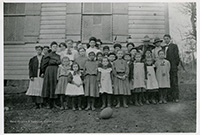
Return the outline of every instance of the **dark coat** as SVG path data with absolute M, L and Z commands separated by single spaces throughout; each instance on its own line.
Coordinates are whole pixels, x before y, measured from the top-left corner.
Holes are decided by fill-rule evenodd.
M 171 71 L 177 71 L 178 70 L 178 66 L 180 61 L 179 52 L 178 46 L 176 44 L 170 43 L 168 47 L 168 49 L 166 53 L 166 58 L 170 63 L 171 67 Z M 166 49 L 166 48 L 167 47 L 163 48 Z
M 37 56 L 32 57 L 29 61 L 29 78 L 34 77 L 39 77 L 37 76 L 39 63 Z M 44 56 L 42 56 L 41 63 L 42 63 Z M 41 72 L 38 74 L 41 75 Z M 41 70 L 41 65 L 40 68 Z
M 150 43 L 147 45 L 141 45 L 137 47 L 137 49 L 143 51 L 142 58 L 143 61 L 145 58 L 145 54 L 147 50 L 153 51 L 152 50 L 156 47 L 152 44 Z

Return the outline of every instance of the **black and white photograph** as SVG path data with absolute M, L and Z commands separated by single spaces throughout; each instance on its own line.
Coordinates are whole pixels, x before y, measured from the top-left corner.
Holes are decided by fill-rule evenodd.
M 197 18 L 198 1 L 192 1 L 184 2 L 176 1 L 166 1 L 161 2 L 157 1 L 57 1 L 6 1 L 2 1 L 2 7 L 3 45 L 3 80 L 3 98 L 3 133 L 35 133 L 39 134 L 48 133 L 128 133 L 134 134 L 141 133 L 191 133 L 196 134 L 198 130 L 197 85 Z

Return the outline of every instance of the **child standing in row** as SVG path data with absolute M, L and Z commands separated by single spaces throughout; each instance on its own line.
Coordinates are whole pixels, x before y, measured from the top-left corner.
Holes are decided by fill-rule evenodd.
M 81 75 L 80 68 L 78 64 L 74 62 L 72 65 L 72 70 L 74 71 L 71 71 L 71 72 L 73 79 L 71 83 L 68 83 L 65 94 L 68 96 L 72 96 L 72 109 L 75 110 L 76 110 L 76 101 L 78 101 L 78 109 L 81 110 L 82 110 L 81 105 L 82 105 L 81 103 L 81 99 L 84 94 L 83 85 L 83 83 L 81 79 Z
M 129 70 L 127 62 L 122 58 L 123 56 L 123 52 L 122 50 L 118 50 L 117 53 L 117 61 L 116 59 L 113 63 L 113 67 L 114 83 L 114 96 L 115 94 L 117 99 L 117 103 L 116 107 L 120 107 L 120 100 L 122 97 L 123 101 L 123 105 L 124 107 L 128 107 L 127 102 L 126 96 L 131 95 L 130 92 L 129 86 L 128 79 Z
M 131 92 L 134 88 L 133 81 L 133 63 L 131 59 L 131 54 L 130 53 L 126 53 L 126 55 L 125 53 L 123 57 L 124 59 L 127 63 L 129 68 L 129 74 L 128 76 L 129 88 Z M 132 95 L 130 95 L 128 102 L 131 104 L 133 104 L 132 97 Z
M 60 107 L 61 110 L 65 109 L 64 102 L 65 91 L 67 86 L 70 81 L 71 83 L 72 77 L 72 76 L 70 72 L 71 67 L 70 66 L 70 60 L 69 58 L 65 56 L 65 57 L 62 58 L 62 65 L 59 66 L 57 76 L 58 83 L 56 89 L 55 94 L 59 96 L 61 105 L 61 109 Z
M 39 109 L 40 108 L 42 103 L 43 103 L 43 99 L 41 97 L 43 81 L 43 78 L 39 77 L 41 76 L 40 68 L 41 70 L 41 63 L 44 57 L 42 54 L 43 47 L 41 46 L 36 46 L 35 49 L 37 53 L 37 55 L 30 59 L 29 64 L 29 76 L 30 80 L 29 87 L 26 93 L 26 95 L 28 95 L 32 97 L 32 99 L 36 106 L 36 109 Z
M 79 55 L 76 59 L 75 57 L 75 62 L 78 63 L 79 66 L 81 71 L 82 72 L 84 68 L 85 64 L 88 59 L 86 56 L 86 52 L 85 48 L 80 48 L 78 49 Z
M 97 73 L 98 63 L 99 62 L 95 61 L 95 53 L 93 52 L 89 52 L 88 57 L 89 55 L 89 59 L 90 60 L 86 61 L 84 69 L 85 81 L 85 95 L 87 98 L 87 106 L 85 110 L 89 110 L 91 108 L 93 110 L 95 110 L 94 104 L 95 100 L 95 97 L 99 97 L 99 93 L 97 85 Z
M 159 103 L 162 104 L 160 103 L 165 103 L 165 104 L 167 103 L 166 99 L 167 93 L 167 91 L 170 87 L 170 74 L 169 76 L 170 68 L 170 63 L 169 61 L 165 59 L 165 54 L 163 50 L 162 50 L 158 51 L 158 53 L 159 59 L 158 59 L 155 64 L 156 68 L 156 76 L 158 81 L 159 89 Z
M 98 69 L 98 73 L 99 93 L 102 94 L 102 104 L 103 102 L 101 109 L 105 108 L 107 104 L 108 107 L 112 106 L 111 105 L 111 94 L 113 94 L 112 85 L 112 66 L 109 62 L 108 58 L 104 57 L 102 59 L 102 65 L 101 63 Z
M 154 104 L 156 104 L 156 99 L 155 101 L 156 94 L 158 90 L 158 84 L 155 72 L 155 65 L 153 64 L 153 60 L 152 56 L 149 56 L 145 58 L 145 65 L 147 68 L 147 76 L 146 91 L 145 96 L 146 100 L 146 104 L 150 104 L 150 102 Z
M 143 95 L 145 91 L 146 87 L 146 78 L 147 80 L 146 72 L 146 68 L 144 64 L 141 59 L 142 59 L 142 54 L 138 52 L 137 52 L 135 56 L 134 69 L 134 89 L 135 101 L 135 105 L 138 106 L 143 105 L 142 101 Z

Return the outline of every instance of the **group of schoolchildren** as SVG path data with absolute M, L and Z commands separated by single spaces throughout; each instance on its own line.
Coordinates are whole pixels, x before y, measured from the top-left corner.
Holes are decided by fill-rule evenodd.
M 127 43 L 127 50 L 123 52 L 121 43 L 114 43 L 114 51 L 110 51 L 110 46 L 104 46 L 102 50 L 100 50 L 102 42 L 94 37 L 91 37 L 88 44 L 85 45 L 78 41 L 75 47 L 73 45 L 73 40 L 70 39 L 58 45 L 56 42 L 51 42 L 50 47 L 46 46 L 43 47 L 39 45 L 35 47 L 38 54 L 29 60 L 29 71 L 30 83 L 26 94 L 32 97 L 37 109 L 42 107 L 66 109 L 70 107 L 74 110 L 78 109 L 79 110 L 85 109 L 86 110 L 95 110 L 96 107 L 101 106 L 101 109 L 113 106 L 118 107 L 122 106 L 127 108 L 129 105 L 133 104 L 137 106 L 141 106 L 144 104 L 148 104 L 167 103 L 167 91 L 170 87 L 170 78 L 169 74 L 170 70 L 170 62 L 165 59 L 165 52 L 160 45 L 162 41 L 158 37 L 154 41 L 154 48 L 145 50 L 139 49 L 131 42 Z

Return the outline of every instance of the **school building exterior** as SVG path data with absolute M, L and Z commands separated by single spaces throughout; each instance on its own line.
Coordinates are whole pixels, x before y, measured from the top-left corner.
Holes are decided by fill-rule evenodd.
M 91 36 L 94 36 L 102 40 L 103 43 L 111 46 L 114 40 L 121 42 L 125 48 L 127 37 L 131 36 L 132 40 L 136 45 L 140 45 L 143 38 L 146 34 L 151 38 L 160 37 L 161 39 L 164 34 L 169 33 L 169 26 L 168 7 L 167 3 L 4 3 L 4 80 L 26 80 L 29 78 L 28 73 L 28 63 L 30 58 L 35 55 L 35 50 L 34 48 L 36 44 L 44 45 L 48 45 L 53 41 L 60 43 L 72 38 L 75 42 L 79 40 L 86 44 Z

